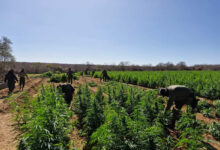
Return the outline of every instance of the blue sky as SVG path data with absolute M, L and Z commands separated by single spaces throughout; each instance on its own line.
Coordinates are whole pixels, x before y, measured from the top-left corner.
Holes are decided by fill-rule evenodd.
M 6 36 L 13 41 L 13 50 L 17 61 L 36 62 L 77 63 L 84 63 L 88 61 L 97 64 L 117 64 L 121 61 L 128 61 L 134 64 L 151 64 L 155 65 L 160 62 L 171 62 L 176 63 L 180 61 L 185 61 L 188 65 L 199 64 L 220 64 L 220 0 L 0 0 L 0 36 Z

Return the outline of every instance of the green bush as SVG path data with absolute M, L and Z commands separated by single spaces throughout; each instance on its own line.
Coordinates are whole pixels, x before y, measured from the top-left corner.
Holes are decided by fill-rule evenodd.
M 50 71 L 44 73 L 43 72 L 42 77 L 50 77 L 54 74 Z
M 63 82 L 67 82 L 67 75 L 65 74 L 53 74 L 50 78 L 50 82 L 55 82 L 56 83 Z
M 204 148 L 203 139 L 202 134 L 203 136 L 204 131 L 201 124 L 196 120 L 195 114 L 192 114 L 188 112 L 189 113 L 183 113 L 181 117 L 177 122 L 177 128 L 180 132 L 180 135 L 179 140 L 175 147 L 176 148 L 197 150 L 196 149 Z
M 172 85 L 185 85 L 195 91 L 196 95 L 204 97 L 211 99 L 216 99 L 220 98 L 220 75 L 219 71 L 109 71 L 108 74 L 111 80 L 123 82 L 142 86 L 150 88 L 154 88 L 165 87 Z M 94 77 L 101 77 L 101 72 L 96 71 L 98 72 L 95 72 Z
M 99 86 L 93 81 L 87 84 L 91 87 L 94 87 Z
M 220 109 L 218 109 L 220 108 L 216 109 L 216 117 L 220 118 Z
M 210 126 L 209 130 L 211 134 L 215 139 L 220 140 L 220 123 L 216 122 L 213 122 Z
M 203 114 L 203 116 L 211 118 L 214 118 L 214 111 L 215 111 L 212 105 L 206 101 L 204 100 L 200 100 L 198 103 L 197 107 L 199 112 Z
M 208 102 L 204 100 L 200 100 L 198 103 L 197 107 L 199 112 L 201 112 L 205 109 L 207 109 L 211 107 L 212 107 L 212 105 L 208 103 Z
M 216 108 L 220 108 L 220 100 L 215 100 L 213 103 L 213 104 Z
M 34 100 L 31 114 L 31 118 L 24 126 L 26 130 L 24 134 L 22 135 L 18 148 L 18 150 L 28 150 L 26 149 L 36 150 L 45 149 L 43 150 L 50 149 L 54 150 L 57 149 L 61 149 L 65 150 L 69 149 L 68 147 L 69 139 L 68 134 L 70 131 L 71 127 L 69 121 L 71 118 L 72 113 L 68 110 L 68 107 L 65 102 L 62 95 L 52 86 L 50 86 L 45 88 L 43 87 L 40 95 Z
M 214 118 L 214 113 L 215 109 L 212 107 L 204 109 L 200 112 L 204 115 L 203 116 L 211 118 Z

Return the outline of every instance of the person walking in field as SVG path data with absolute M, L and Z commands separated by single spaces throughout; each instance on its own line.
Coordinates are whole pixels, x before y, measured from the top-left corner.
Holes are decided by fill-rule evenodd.
M 173 115 L 171 125 L 169 125 L 173 130 L 175 126 L 175 122 L 178 118 L 179 120 L 179 114 L 181 109 L 183 105 L 189 105 L 191 106 L 193 110 L 197 107 L 198 101 L 195 96 L 194 92 L 190 89 L 184 86 L 180 85 L 172 85 L 166 88 L 161 88 L 160 91 L 160 95 L 169 97 L 169 99 L 166 106 L 164 111 L 164 115 L 166 115 L 167 110 L 169 110 L 173 104 L 174 102 L 174 106 L 172 110 Z
M 103 70 L 101 74 L 101 79 L 103 79 L 103 81 L 106 81 L 110 79 L 108 75 L 106 70 Z
M 95 70 L 92 71 L 92 76 L 94 76 L 95 72 Z
M 20 80 L 19 78 L 20 82 L 19 84 L 20 86 L 20 91 L 23 91 L 25 84 L 25 78 L 29 79 L 25 71 L 23 70 L 25 69 L 22 69 L 19 74 L 18 73 Z
M 72 84 L 73 76 L 73 72 L 70 67 L 67 73 L 68 81 L 68 82 Z
M 14 75 L 14 71 L 12 68 L 5 76 L 5 80 L 4 80 L 6 84 L 6 81 L 9 89 L 8 95 L 9 93 L 10 95 L 13 91 L 14 90 L 16 81 L 18 82 L 18 80 L 15 74 Z

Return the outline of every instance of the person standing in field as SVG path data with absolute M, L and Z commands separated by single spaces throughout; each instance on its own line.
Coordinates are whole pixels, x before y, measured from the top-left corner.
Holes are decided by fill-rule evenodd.
M 14 90 L 16 81 L 18 82 L 18 80 L 15 74 L 14 75 L 14 71 L 12 68 L 5 76 L 5 80 L 4 80 L 6 84 L 6 81 L 9 89 L 8 95 L 9 93 L 10 95 L 13 91 Z
M 95 72 L 95 70 L 92 71 L 92 76 L 94 76 Z
M 104 82 L 105 81 L 108 79 L 109 79 L 109 77 L 106 70 L 103 70 L 101 76 L 102 76 L 101 80 L 102 78 Z
M 70 67 L 67 73 L 68 81 L 68 82 L 72 84 L 73 76 L 73 72 Z
M 27 75 L 24 70 L 25 69 L 22 69 L 19 74 L 20 81 L 19 86 L 20 84 L 20 91 L 23 91 L 25 84 L 25 78 L 29 79 Z
M 172 113 L 173 113 L 171 125 L 169 125 L 173 130 L 175 126 L 175 122 L 178 118 L 179 120 L 179 114 L 181 109 L 183 105 L 189 105 L 192 107 L 193 111 L 197 107 L 198 101 L 195 96 L 194 92 L 190 89 L 184 86 L 180 85 L 173 85 L 166 88 L 161 88 L 160 91 L 160 95 L 169 97 L 169 99 L 166 106 L 164 111 L 164 115 L 166 115 L 167 110 L 169 110 L 173 104 L 174 102 L 174 108 L 173 106 Z

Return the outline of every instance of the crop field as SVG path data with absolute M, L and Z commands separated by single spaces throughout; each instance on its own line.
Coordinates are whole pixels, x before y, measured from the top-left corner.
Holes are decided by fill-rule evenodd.
M 170 85 L 185 85 L 190 88 L 194 90 L 196 93 L 196 95 L 214 100 L 216 99 L 220 99 L 220 72 L 218 71 L 148 71 L 137 71 L 133 72 L 125 71 L 111 71 L 113 72 L 108 72 L 108 74 L 112 80 L 131 84 L 138 85 L 145 87 L 152 88 L 166 87 Z M 93 77 L 99 77 L 101 76 L 101 72 L 96 72 Z
M 7 89 L 0 90 L 0 150 L 84 150 L 155 150 L 195 150 L 199 149 L 216 150 L 220 149 L 220 72 L 214 71 L 169 71 L 145 72 L 113 71 L 108 73 L 111 81 L 106 82 L 100 81 L 101 72 L 97 72 L 93 75 L 84 76 L 79 73 L 74 74 L 73 88 L 76 88 L 70 108 L 65 102 L 62 93 L 56 88 L 58 84 L 66 83 L 67 79 L 66 74 L 57 72 L 56 73 L 48 72 L 38 75 L 31 74 L 23 92 L 19 91 L 17 85 L 13 95 L 7 96 Z M 174 129 L 170 129 L 165 125 L 170 123 L 172 113 L 170 110 L 165 117 L 163 112 L 168 99 L 159 96 L 159 88 L 168 86 L 174 84 L 181 84 L 193 89 L 200 100 L 197 107 L 198 112 L 192 115 L 190 107 L 184 107 Z

